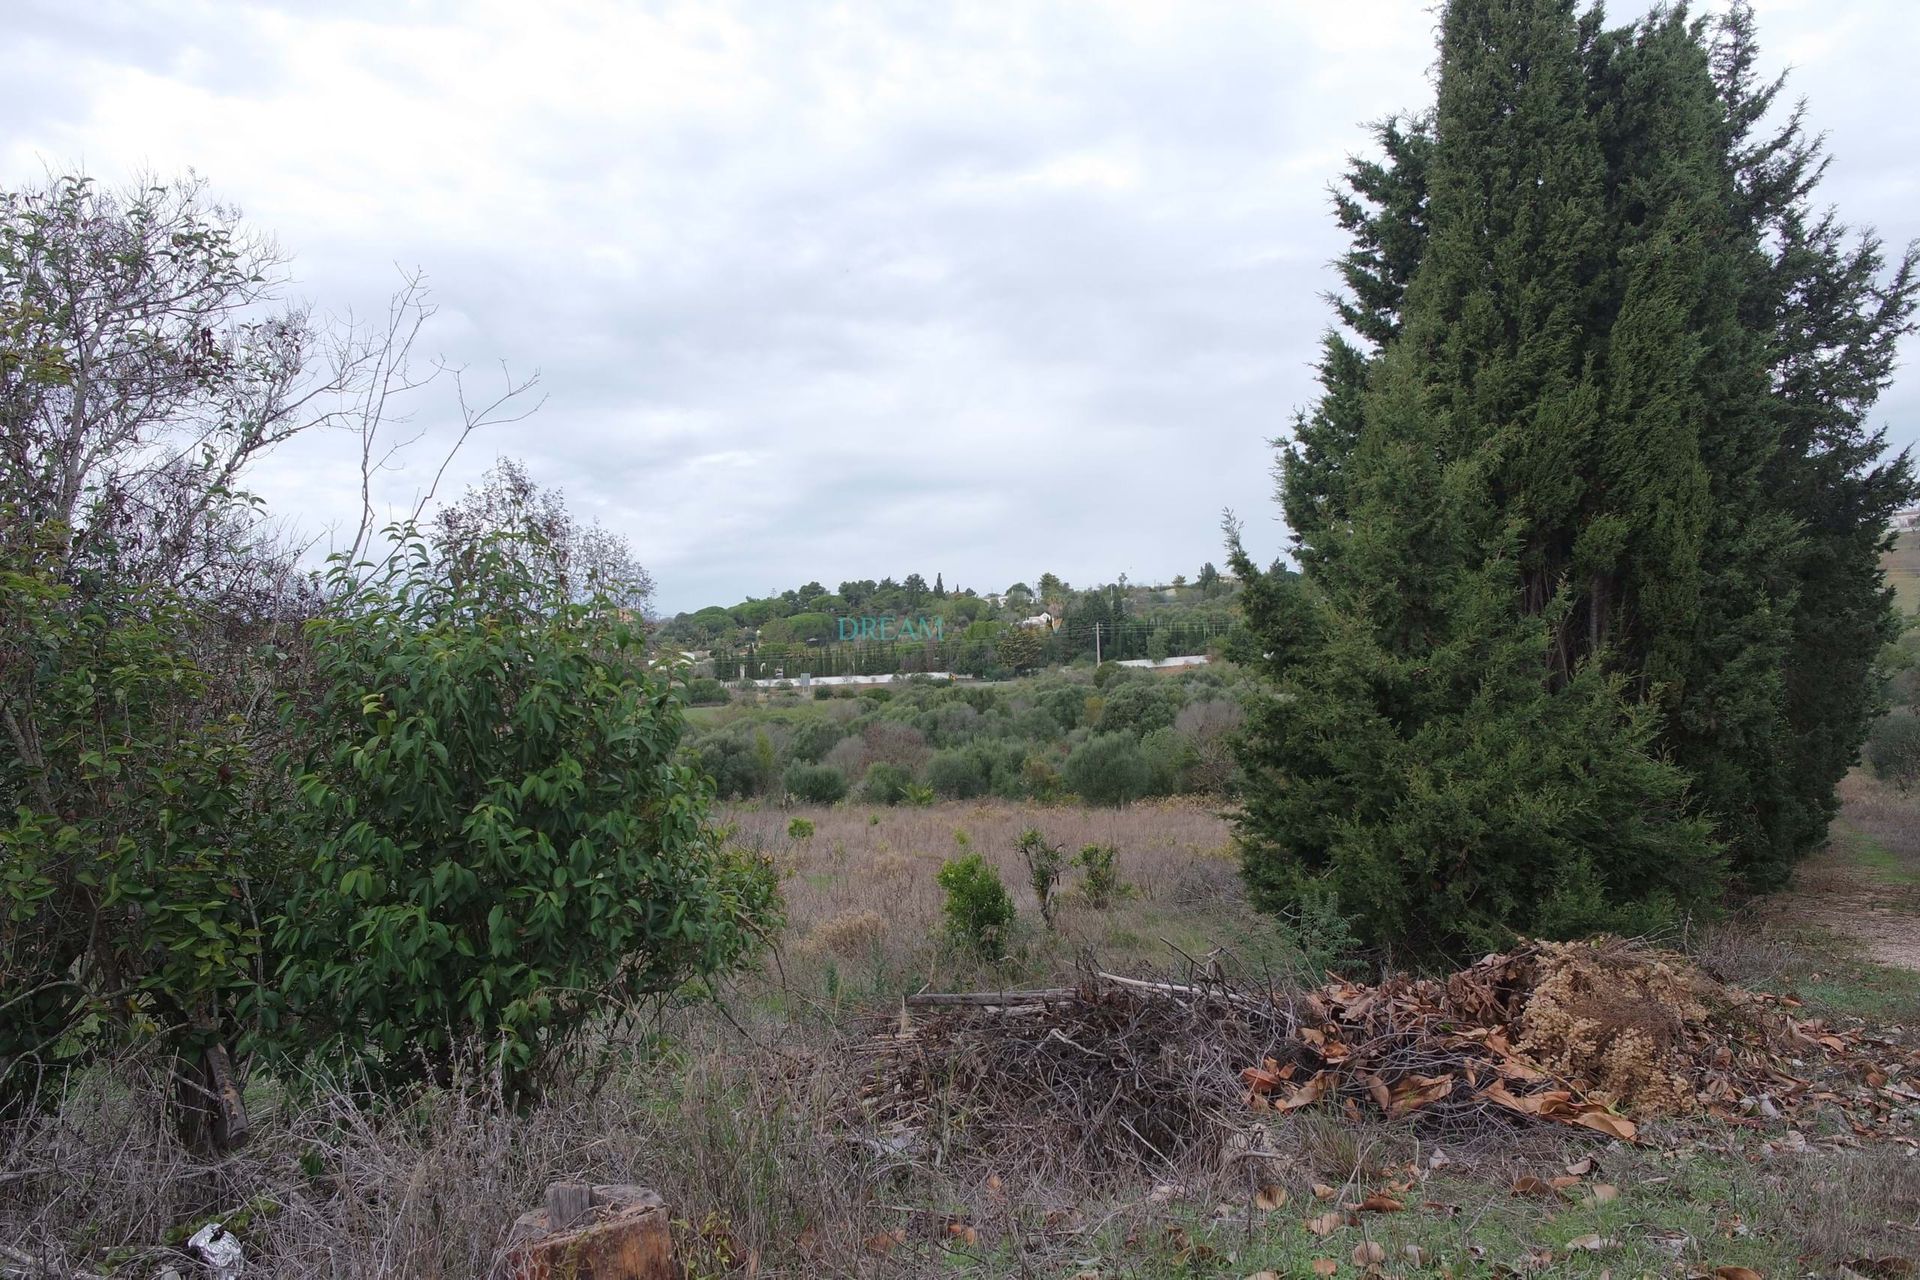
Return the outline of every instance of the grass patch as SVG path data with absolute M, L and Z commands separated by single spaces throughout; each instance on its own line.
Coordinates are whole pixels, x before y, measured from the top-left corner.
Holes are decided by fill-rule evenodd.
M 1834 836 L 1835 843 L 1846 860 L 1882 883 L 1897 886 L 1920 885 L 1920 869 L 1909 861 L 1898 856 L 1880 840 L 1848 823 L 1842 823 Z

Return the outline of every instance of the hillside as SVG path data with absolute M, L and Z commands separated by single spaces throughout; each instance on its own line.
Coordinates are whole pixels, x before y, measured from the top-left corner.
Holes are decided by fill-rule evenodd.
M 1909 529 L 1899 537 L 1894 547 L 1886 553 L 1883 562 L 1889 583 L 1894 587 L 1902 612 L 1912 613 L 1920 609 L 1920 530 Z
M 886 674 L 943 671 L 999 679 L 1021 670 L 1095 659 L 1135 659 L 1204 652 L 1222 647 L 1237 618 L 1237 582 L 1208 563 L 1191 583 L 1184 575 L 1151 587 L 1125 580 L 1077 588 L 1047 573 L 1032 588 L 1023 582 L 989 594 L 945 586 L 938 573 L 930 586 L 922 576 L 843 582 L 832 592 L 816 581 L 777 594 L 676 615 L 659 627 L 659 641 L 696 655 L 702 673 L 723 680 Z M 1014 628 L 1030 633 L 1032 643 L 1007 649 L 1001 639 Z

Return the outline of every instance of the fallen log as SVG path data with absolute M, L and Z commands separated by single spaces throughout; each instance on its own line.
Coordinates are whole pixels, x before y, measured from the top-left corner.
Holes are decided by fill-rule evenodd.
M 911 994 L 903 999 L 908 1007 L 1003 1007 L 1054 1003 L 1081 998 L 1081 992 L 1075 988 L 1050 988 L 1021 991 L 971 992 L 938 993 L 926 992 Z

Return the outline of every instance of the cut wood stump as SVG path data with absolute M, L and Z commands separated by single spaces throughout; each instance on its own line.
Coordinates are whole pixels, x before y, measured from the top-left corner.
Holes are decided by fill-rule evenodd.
M 513 1226 L 503 1264 L 494 1274 L 502 1280 L 680 1280 L 674 1257 L 667 1212 L 659 1194 L 636 1186 L 557 1183 L 548 1187 L 545 1206 L 522 1215 Z

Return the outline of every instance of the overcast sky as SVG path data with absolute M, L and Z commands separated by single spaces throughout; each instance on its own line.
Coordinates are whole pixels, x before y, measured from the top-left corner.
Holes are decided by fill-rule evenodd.
M 426 270 L 442 309 L 425 343 L 456 361 L 540 371 L 547 401 L 536 417 L 471 441 L 452 488 L 507 453 L 631 541 L 656 574 L 666 613 L 800 584 L 918 573 L 986 591 L 1052 571 L 1073 582 L 1164 579 L 1220 558 L 1219 512 L 1236 508 L 1263 559 L 1284 545 L 1271 500 L 1269 440 L 1312 395 L 1310 367 L 1338 242 L 1324 191 L 1373 118 L 1429 100 L 1433 9 L 1401 0 L 1253 4 L 779 3 L 135 3 L 9 0 L 0 50 L 0 181 L 15 183 L 78 164 L 103 180 L 194 168 L 294 255 L 297 291 L 328 312 L 379 310 L 402 265 Z M 1898 0 L 1761 0 L 1761 33 L 1771 67 L 1788 67 L 1837 157 L 1825 192 L 1852 222 L 1874 224 L 1896 245 L 1920 234 L 1920 125 L 1899 82 L 1920 42 L 1920 7 Z M 261 468 L 254 487 L 312 535 L 357 509 L 353 451 L 341 437 L 313 438 Z M 1920 373 L 1906 372 L 1879 415 L 1902 443 L 1920 436 Z M 429 439 L 385 495 L 404 502 L 438 460 Z

